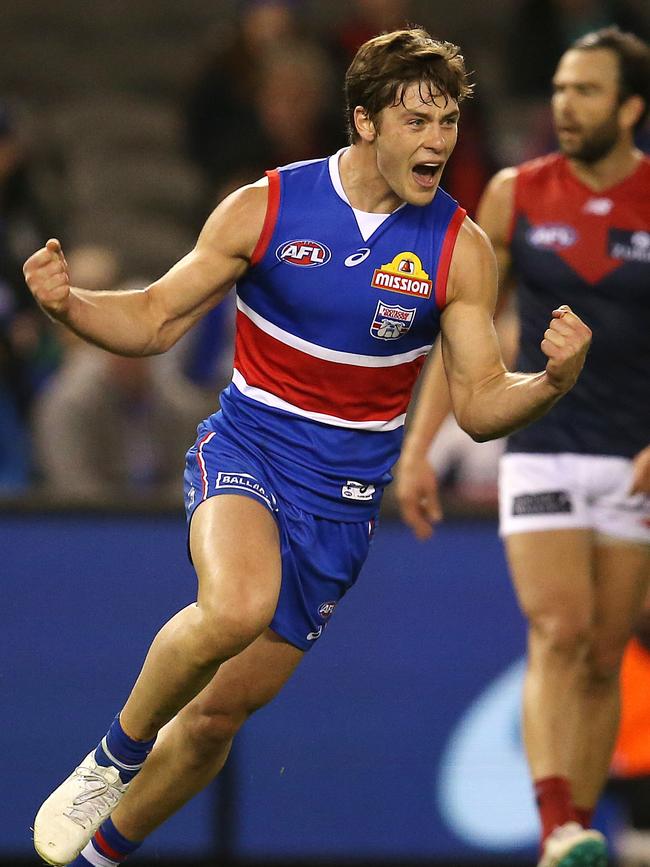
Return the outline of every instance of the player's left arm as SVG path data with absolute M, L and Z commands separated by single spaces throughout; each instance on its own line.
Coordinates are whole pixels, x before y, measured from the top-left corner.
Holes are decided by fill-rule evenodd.
M 497 271 L 494 253 L 485 233 L 470 219 L 466 217 L 456 241 L 448 283 L 448 303 L 441 316 L 442 351 L 454 412 L 459 425 L 477 442 L 504 436 L 542 416 L 573 386 L 582 368 L 591 338 L 591 331 L 566 304 L 552 312 L 549 326 L 541 338 L 541 348 L 548 360 L 544 370 L 533 374 L 509 373 L 503 362 L 493 321 L 497 292 Z
M 633 461 L 633 481 L 630 493 L 635 494 L 645 494 L 650 495 L 650 445 L 638 452 Z

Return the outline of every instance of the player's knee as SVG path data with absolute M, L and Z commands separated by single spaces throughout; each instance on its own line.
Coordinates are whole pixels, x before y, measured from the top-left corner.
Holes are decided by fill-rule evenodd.
M 618 679 L 623 655 L 626 643 L 617 643 L 612 641 L 607 643 L 601 642 L 594 642 L 590 648 L 586 658 L 587 677 L 590 684 L 597 686 L 602 685 L 606 686 Z
M 240 728 L 247 717 L 232 710 L 194 710 L 184 716 L 183 725 L 187 740 L 198 762 L 206 761 L 228 745 Z
M 246 594 L 242 593 L 214 605 L 201 609 L 200 627 L 201 647 L 207 661 L 215 661 L 232 656 L 245 648 L 261 634 L 271 621 L 275 606 L 264 595 Z
M 590 631 L 589 625 L 578 617 L 568 616 L 563 612 L 562 614 L 550 614 L 538 615 L 529 617 L 531 650 L 541 653 L 576 657 L 584 653 L 589 641 Z

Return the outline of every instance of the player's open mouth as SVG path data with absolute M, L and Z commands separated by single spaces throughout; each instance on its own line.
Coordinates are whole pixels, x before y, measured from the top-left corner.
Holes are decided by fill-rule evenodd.
M 441 170 L 442 165 L 438 163 L 422 163 L 414 166 L 412 170 L 413 177 L 418 185 L 425 188 L 431 188 L 436 184 L 437 178 Z

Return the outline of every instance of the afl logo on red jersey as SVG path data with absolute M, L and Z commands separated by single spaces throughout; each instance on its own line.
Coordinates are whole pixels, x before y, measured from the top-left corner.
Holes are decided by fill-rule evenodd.
M 292 240 L 281 244 L 276 250 L 276 256 L 279 261 L 300 267 L 315 267 L 324 265 L 331 259 L 331 252 L 327 246 L 313 240 Z

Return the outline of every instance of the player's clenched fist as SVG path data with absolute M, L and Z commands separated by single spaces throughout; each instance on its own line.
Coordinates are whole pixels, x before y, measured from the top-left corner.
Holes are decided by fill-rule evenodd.
M 70 286 L 68 266 L 59 241 L 55 239 L 49 239 L 45 246 L 33 254 L 24 264 L 23 271 L 27 285 L 41 307 L 48 313 L 57 318 L 65 314 L 70 302 Z
M 541 349 L 547 357 L 546 372 L 548 378 L 555 387 L 563 393 L 569 390 L 574 385 L 583 366 L 591 340 L 592 332 L 578 316 L 565 304 L 552 312 L 552 319 L 541 343 Z

